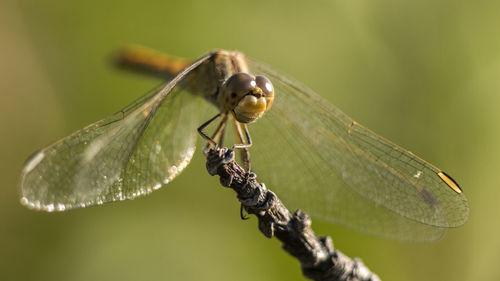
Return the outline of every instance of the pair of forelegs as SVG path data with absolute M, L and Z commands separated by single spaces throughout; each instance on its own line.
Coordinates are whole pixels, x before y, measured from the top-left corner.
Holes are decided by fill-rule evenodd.
M 213 147 L 217 148 L 223 145 L 224 135 L 228 117 L 229 114 L 227 113 L 219 113 L 199 127 L 198 131 L 203 138 L 207 140 L 207 144 L 204 150 L 205 154 L 209 148 Z M 251 167 L 250 162 L 250 156 L 248 148 L 252 146 L 252 141 L 247 126 L 247 124 L 239 122 L 233 117 L 233 122 L 236 136 L 238 143 L 233 145 L 233 149 L 240 149 L 242 159 L 245 166 L 249 173 Z M 222 118 L 213 135 L 210 137 L 203 132 L 203 129 L 213 122 L 218 118 Z M 246 144 L 244 141 L 244 135 L 246 139 Z

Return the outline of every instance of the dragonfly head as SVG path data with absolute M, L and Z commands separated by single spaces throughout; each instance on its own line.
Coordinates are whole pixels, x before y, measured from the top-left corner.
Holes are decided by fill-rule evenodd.
M 236 120 L 243 123 L 249 123 L 254 121 L 261 117 L 265 112 L 271 108 L 274 98 L 274 90 L 272 84 L 266 77 L 258 75 L 254 77 L 247 73 L 239 72 L 227 79 L 223 85 L 219 97 L 219 104 L 224 110 L 232 112 Z

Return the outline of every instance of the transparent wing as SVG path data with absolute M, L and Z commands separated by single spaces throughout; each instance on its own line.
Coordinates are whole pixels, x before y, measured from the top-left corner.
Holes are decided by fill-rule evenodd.
M 162 87 L 152 91 L 115 114 L 88 126 L 36 153 L 27 161 L 23 169 L 21 183 L 21 202 L 29 207 L 47 211 L 59 211 L 134 198 L 149 193 L 167 183 L 177 176 L 188 164 L 193 154 L 197 137 L 196 129 L 200 122 L 199 118 L 200 106 L 207 104 L 187 91 L 185 85 L 193 70 L 210 56 L 205 56 L 186 69 L 171 81 Z
M 448 186 L 437 174 L 441 171 L 402 148 L 379 136 L 355 122 L 349 117 L 306 87 L 258 62 L 248 61 L 252 73 L 266 75 L 274 85 L 276 98 L 272 108 L 263 118 L 250 127 L 255 144 L 252 148 L 252 167 L 266 184 L 282 198 L 284 202 L 296 208 L 301 208 L 318 218 L 384 237 L 407 240 L 435 240 L 443 234 L 443 228 L 458 226 L 464 223 L 468 216 L 468 206 L 465 197 Z

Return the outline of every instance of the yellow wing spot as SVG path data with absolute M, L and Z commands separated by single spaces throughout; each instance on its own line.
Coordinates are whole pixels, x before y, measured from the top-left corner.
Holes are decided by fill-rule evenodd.
M 436 174 L 452 189 L 452 190 L 459 194 L 463 192 L 455 180 L 452 179 L 452 178 L 442 171 L 441 171 Z

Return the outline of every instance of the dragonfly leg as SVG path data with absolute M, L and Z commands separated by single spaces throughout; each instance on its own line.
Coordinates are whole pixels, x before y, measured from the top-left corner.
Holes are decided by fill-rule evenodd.
M 219 142 L 219 146 L 223 146 L 224 138 L 225 135 L 226 121 L 224 121 L 224 125 L 221 131 L 220 136 Z M 227 121 L 227 118 L 226 119 Z
M 204 123 L 197 129 L 199 134 L 206 140 L 207 140 L 209 144 L 214 146 L 215 148 L 217 145 L 217 143 L 211 138 L 203 132 L 203 129 L 213 122 L 215 120 L 221 116 L 221 113 L 220 113 L 216 115 L 209 120 Z
M 240 217 L 242 220 L 246 220 L 250 218 L 245 214 L 245 210 L 243 204 L 240 204 Z
M 252 146 L 252 141 L 246 124 L 245 123 L 241 123 L 233 119 L 234 126 L 236 135 L 239 143 L 234 145 L 233 149 L 240 149 L 241 153 L 241 156 L 244 164 L 247 169 L 247 172 L 250 172 L 251 167 L 250 160 L 250 154 L 248 148 Z M 243 128 L 247 143 L 244 143 L 243 138 L 243 134 L 241 128 L 242 126 Z
M 223 143 L 226 124 L 228 117 L 227 113 L 223 113 L 221 114 L 222 118 L 221 122 L 220 122 L 211 138 L 216 144 L 216 146 L 221 146 Z M 205 154 L 206 154 L 211 144 L 212 143 L 208 142 L 204 149 Z M 217 141 L 218 138 L 218 143 Z

